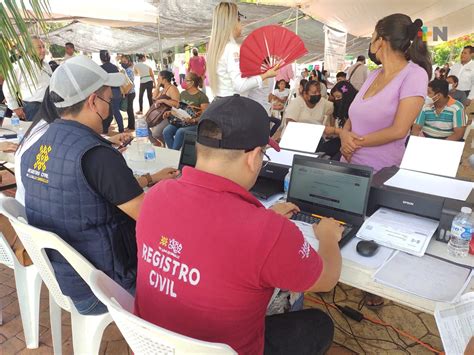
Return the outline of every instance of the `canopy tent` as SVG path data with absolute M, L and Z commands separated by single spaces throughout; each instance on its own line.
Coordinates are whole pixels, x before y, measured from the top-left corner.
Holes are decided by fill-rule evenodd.
M 474 32 L 474 4 L 472 0 L 396 0 L 383 1 L 377 0 L 365 0 L 361 1 L 345 0 L 320 0 L 316 1 L 306 0 L 258 0 L 260 4 L 284 5 L 291 7 L 300 6 L 302 11 L 314 18 L 334 28 L 351 34 L 357 37 L 370 37 L 378 20 L 393 13 L 403 13 L 409 15 L 412 19 L 421 18 L 429 29 L 445 26 L 448 28 L 448 41 Z M 433 38 L 428 36 L 428 43 L 433 45 Z

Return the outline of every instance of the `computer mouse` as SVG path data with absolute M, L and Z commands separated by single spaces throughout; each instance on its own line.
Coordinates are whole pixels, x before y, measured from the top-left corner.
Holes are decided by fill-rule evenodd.
M 370 241 L 362 240 L 363 241 L 359 241 L 356 247 L 357 252 L 361 255 L 365 257 L 369 257 L 373 256 L 377 253 L 379 249 L 379 245 L 374 241 Z

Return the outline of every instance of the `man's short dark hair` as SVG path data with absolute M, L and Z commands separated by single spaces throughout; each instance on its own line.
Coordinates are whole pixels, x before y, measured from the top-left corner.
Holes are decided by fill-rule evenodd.
M 432 91 L 436 94 L 441 93 L 444 97 L 448 96 L 449 92 L 449 85 L 447 81 L 446 80 L 438 79 L 433 79 L 428 85 L 428 87 L 432 89 Z
M 454 75 L 450 75 L 446 78 L 448 79 L 451 78 L 455 84 L 458 84 L 459 82 L 458 78 L 456 78 L 458 77 Z
M 58 113 L 61 117 L 68 115 L 75 117 L 76 116 L 81 112 L 84 106 L 84 105 L 88 98 L 86 98 L 86 99 L 75 104 L 71 106 L 62 108 L 56 108 Z M 50 97 L 53 102 L 54 103 L 61 102 L 65 100 L 55 92 L 53 91 L 54 92 L 50 92 Z M 95 93 L 99 95 L 103 93 L 107 87 L 108 86 L 102 86 L 102 87 L 95 91 Z
M 345 72 L 341 71 L 336 74 L 336 78 L 342 77 L 345 78 L 347 77 L 347 74 Z
M 473 51 L 474 53 L 474 46 L 470 45 L 465 46 L 463 49 L 468 49 L 472 55 Z
M 138 60 L 141 60 L 145 58 L 145 55 L 143 54 L 138 54 L 137 56 Z
M 357 62 L 361 62 L 366 60 L 365 56 L 363 55 L 359 55 L 357 58 Z
M 75 49 L 75 47 L 73 43 L 69 42 L 67 42 L 66 44 L 65 42 L 65 47 L 69 47 Z

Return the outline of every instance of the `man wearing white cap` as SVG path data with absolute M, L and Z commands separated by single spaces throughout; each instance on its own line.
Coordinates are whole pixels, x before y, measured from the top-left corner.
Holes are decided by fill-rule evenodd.
M 61 118 L 51 123 L 44 135 L 24 153 L 21 162 L 21 175 L 25 190 L 25 206 L 29 223 L 42 229 L 55 232 L 86 258 L 97 268 L 103 271 L 133 294 L 135 286 L 137 255 L 135 235 L 135 223 L 144 196 L 142 186 L 149 185 L 164 178 L 176 176 L 175 169 L 167 169 L 153 175 L 135 179 L 119 151 L 99 135 L 102 131 L 102 121 L 108 117 L 112 94 L 111 87 L 123 85 L 124 78 L 120 73 L 109 74 L 85 56 L 77 56 L 67 61 L 56 70 L 51 78 L 50 94 Z M 95 297 L 87 285 L 59 254 L 50 252 L 49 256 L 63 294 L 70 296 L 80 314 L 99 314 L 107 311 L 106 307 Z

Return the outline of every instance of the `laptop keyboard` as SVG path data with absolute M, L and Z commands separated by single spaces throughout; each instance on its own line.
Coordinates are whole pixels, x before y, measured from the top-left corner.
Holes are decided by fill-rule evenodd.
M 321 219 L 305 213 L 299 212 L 292 215 L 291 219 L 303 222 L 310 224 L 318 223 Z M 352 230 L 352 226 L 347 224 L 343 225 L 344 229 L 341 240 Z

